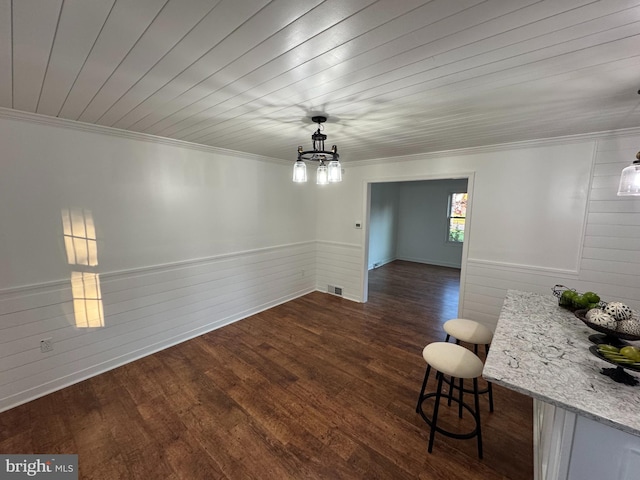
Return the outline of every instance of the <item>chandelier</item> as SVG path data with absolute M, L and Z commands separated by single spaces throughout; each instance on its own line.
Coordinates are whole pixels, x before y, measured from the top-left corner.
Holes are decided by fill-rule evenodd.
M 313 149 L 304 151 L 302 146 L 298 146 L 298 158 L 294 165 L 293 174 L 293 181 L 299 183 L 303 183 L 307 181 L 307 173 L 305 161 L 314 161 L 319 162 L 316 175 L 316 184 L 322 185 L 330 183 L 342 182 L 342 170 L 337 151 L 337 146 L 333 145 L 329 151 L 325 150 L 324 142 L 328 136 L 320 132 L 323 128 L 322 123 L 326 122 L 327 117 L 323 116 L 313 116 L 312 121 L 318 124 L 318 128 L 316 132 L 311 135 Z
M 622 170 L 617 196 L 640 196 L 640 151 L 636 155 L 636 160 L 630 165 Z

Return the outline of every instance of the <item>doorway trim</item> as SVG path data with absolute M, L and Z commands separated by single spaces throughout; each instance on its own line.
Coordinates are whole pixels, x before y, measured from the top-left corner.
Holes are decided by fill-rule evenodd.
M 469 247 L 472 237 L 472 216 L 473 194 L 475 175 L 475 171 L 444 174 L 421 175 L 406 177 L 384 177 L 364 178 L 363 183 L 364 200 L 363 205 L 364 209 L 363 213 L 364 223 L 364 245 L 362 263 L 362 302 L 366 303 L 368 299 L 368 267 L 370 232 L 371 194 L 371 185 L 375 183 L 390 183 L 424 181 L 433 180 L 450 180 L 467 179 L 467 192 L 468 196 L 467 205 L 467 212 L 465 226 L 465 239 L 462 250 L 458 310 L 458 316 L 461 316 L 464 308 L 464 297 L 466 281 L 466 271 Z

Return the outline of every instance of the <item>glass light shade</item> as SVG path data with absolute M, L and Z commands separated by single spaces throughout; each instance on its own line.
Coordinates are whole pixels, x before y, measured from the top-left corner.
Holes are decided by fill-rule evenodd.
M 321 185 L 325 185 L 329 183 L 328 178 L 328 167 L 323 163 L 321 163 L 318 167 L 317 169 L 316 184 Z
M 328 165 L 328 182 L 332 183 L 342 182 L 342 171 L 340 162 L 336 160 L 331 160 Z
M 621 176 L 617 196 L 640 196 L 640 162 L 637 162 L 623 169 Z
M 293 172 L 293 182 L 300 183 L 307 182 L 307 174 L 306 165 L 303 161 L 299 160 L 295 162 Z

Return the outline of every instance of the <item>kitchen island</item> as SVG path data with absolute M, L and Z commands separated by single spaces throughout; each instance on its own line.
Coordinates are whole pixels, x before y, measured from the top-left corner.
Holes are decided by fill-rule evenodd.
M 534 470 L 536 480 L 607 478 L 613 480 L 637 480 L 640 476 L 640 386 L 630 386 L 619 383 L 600 373 L 602 368 L 614 368 L 614 366 L 598 358 L 589 351 L 589 336 L 596 333 L 568 311 L 558 306 L 557 297 L 513 290 L 509 290 L 505 299 L 482 376 L 495 383 L 532 397 L 534 401 Z M 640 379 L 640 373 L 629 372 L 634 376 Z

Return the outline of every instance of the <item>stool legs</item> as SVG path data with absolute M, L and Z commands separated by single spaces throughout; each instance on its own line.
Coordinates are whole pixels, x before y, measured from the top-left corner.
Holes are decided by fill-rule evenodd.
M 431 366 L 427 364 L 427 367 L 419 396 L 418 401 L 416 408 L 416 413 L 419 413 L 420 409 L 420 405 L 422 400 L 427 383 L 430 373 Z
M 490 412 L 493 412 L 494 410 L 493 395 L 492 387 L 492 383 L 490 382 L 488 382 L 488 392 L 489 400 Z
M 477 444 L 479 459 L 483 458 L 482 434 L 481 429 L 481 422 L 479 408 L 479 397 L 478 378 L 473 378 L 473 391 L 475 411 L 471 410 L 469 406 L 463 404 L 462 400 L 463 384 L 463 379 L 459 379 L 460 388 L 459 403 L 459 417 L 462 418 L 462 412 L 463 406 L 468 409 L 471 413 L 476 423 L 476 429 L 470 433 L 464 434 L 457 434 L 450 432 L 444 431 L 437 426 L 437 422 L 441 400 L 443 396 L 442 389 L 445 375 L 440 372 L 436 371 L 436 375 L 437 383 L 436 392 L 424 395 L 424 385 L 419 398 L 417 410 L 431 427 L 429 437 L 428 452 L 432 453 L 436 430 L 453 438 L 468 438 L 477 437 Z M 420 409 L 421 400 L 435 396 L 435 402 L 432 415 L 429 420 Z M 449 378 L 450 385 L 454 385 L 454 378 Z M 428 372 L 424 377 L 428 379 Z
M 494 413 L 493 391 L 492 387 L 492 383 L 487 381 L 487 390 L 481 393 L 488 393 L 489 405 L 489 411 Z M 451 378 L 450 388 L 448 396 L 448 406 L 451 406 L 452 398 L 452 394 L 454 378 Z M 479 345 L 474 343 L 473 350 L 476 355 L 479 355 Z M 485 359 L 488 354 L 489 349 L 490 345 L 485 343 Z M 445 340 L 447 343 L 450 339 L 450 334 L 447 334 Z M 462 418 L 462 407 L 460 407 L 459 417 Z M 460 396 L 460 402 L 462 402 L 462 391 L 461 389 Z M 460 340 L 456 339 L 455 343 L 460 345 Z M 462 389 L 462 380 L 460 380 L 460 384 Z
M 473 380 L 474 393 L 475 415 L 477 418 L 477 430 L 478 454 L 480 459 L 484 458 L 483 457 L 482 443 L 481 428 L 480 414 L 479 405 L 479 397 L 478 382 L 476 377 Z
M 426 364 L 426 370 L 415 410 L 430 427 L 428 446 L 428 452 L 432 453 L 436 433 L 460 440 L 481 436 L 479 408 L 479 400 L 478 379 L 482 374 L 483 364 L 481 359 L 471 351 L 459 345 L 454 345 L 448 342 L 435 342 L 425 346 L 422 353 Z M 467 429 L 467 423 L 454 422 L 452 431 L 437 424 L 443 407 L 447 415 L 456 414 L 441 403 L 446 399 L 458 403 L 458 416 L 462 419 L 462 409 L 467 410 L 475 424 L 471 430 Z M 436 391 L 425 392 L 432 367 L 435 371 Z M 430 413 L 425 412 L 424 407 L 426 401 L 434 399 L 433 408 Z M 464 403 L 463 393 L 473 394 L 474 402 Z M 473 389 L 469 385 L 465 390 L 464 378 L 473 379 Z M 478 438 L 478 454 L 482 459 L 482 441 Z M 443 383 L 447 383 L 449 388 L 447 392 L 443 391 Z M 454 388 L 458 388 L 458 395 L 453 395 Z
M 493 394 L 492 387 L 492 383 L 487 381 L 488 385 L 488 393 L 490 409 L 490 413 L 494 411 Z M 489 350 L 489 345 L 485 343 L 485 359 L 488 354 Z
M 435 436 L 438 412 L 441 395 L 442 386 L 443 378 L 443 374 L 439 372 L 435 375 L 438 377 L 438 382 L 437 386 L 435 404 L 433 414 L 431 421 L 432 421 L 428 447 L 428 452 L 432 454 L 432 450 Z
M 463 385 L 463 380 L 461 377 L 459 380 L 459 418 L 462 418 L 463 404 L 463 394 L 464 390 Z

